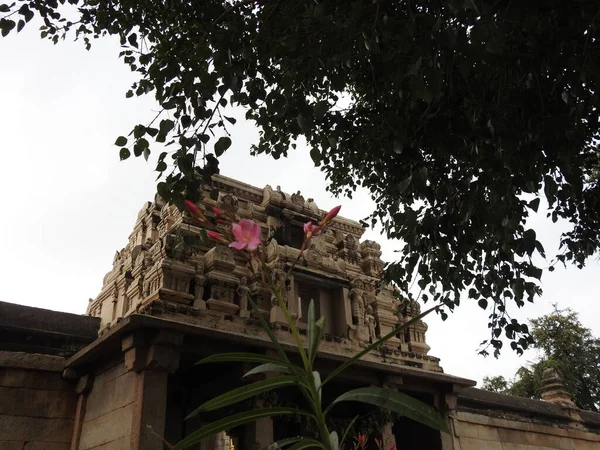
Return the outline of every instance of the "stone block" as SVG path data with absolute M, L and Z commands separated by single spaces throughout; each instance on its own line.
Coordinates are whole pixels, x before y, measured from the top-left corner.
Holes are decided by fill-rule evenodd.
M 27 442 L 22 450 L 70 450 L 70 444 L 66 443 L 60 443 L 38 442 Z
M 134 401 L 135 395 L 136 377 L 136 373 L 132 372 L 127 372 L 120 376 L 107 382 L 101 383 L 95 382 L 87 400 L 85 420 L 86 422 L 130 404 Z
M 498 431 L 500 441 L 504 443 L 512 443 L 524 445 L 528 445 L 527 433 L 520 430 L 515 430 L 500 428 Z
M 79 450 L 86 450 L 101 446 L 122 438 L 130 436 L 134 410 L 133 403 L 122 408 L 115 410 L 89 421 L 85 421 L 82 428 Z
M 21 441 L 0 441 L 0 450 L 23 450 L 24 448 L 25 442 Z
M 489 427 L 479 425 L 481 426 L 477 426 L 477 437 L 482 440 L 487 441 L 496 441 L 496 442 L 500 440 L 498 430 L 497 428 Z
M 73 419 L 58 419 L 27 417 L 20 416 L 4 415 L 0 414 L 0 436 L 6 438 L 18 441 L 32 441 L 45 442 L 66 443 L 70 443 L 73 426 Z
M 455 421 L 455 428 L 457 436 L 478 439 L 478 430 L 481 426 L 479 425 L 461 421 Z
M 37 389 L 6 387 L 0 387 L 0 414 L 46 418 L 73 418 L 75 413 L 76 401 L 75 393 L 63 391 L 49 391 Z
M 128 436 L 126 436 L 101 445 L 88 450 L 131 450 L 131 438 Z
M 19 387 L 52 390 L 57 390 L 68 391 L 73 390 L 73 386 L 61 377 L 61 373 L 46 371 L 38 371 L 25 369 L 11 368 L 4 368 L 0 367 L 0 386 L 11 387 Z
M 484 441 L 474 438 L 464 437 L 460 437 L 460 450 L 503 450 L 503 446 L 500 442 L 496 442 Z
M 48 355 L 33 353 L 6 351 L 0 351 L 0 367 L 7 367 L 36 370 L 41 370 L 63 372 L 65 359 L 59 356 Z

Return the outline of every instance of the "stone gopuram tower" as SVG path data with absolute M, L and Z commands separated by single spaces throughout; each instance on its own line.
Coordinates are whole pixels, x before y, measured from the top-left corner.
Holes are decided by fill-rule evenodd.
M 136 312 L 152 315 L 177 314 L 199 325 L 237 333 L 259 332 L 258 324 L 253 319 L 247 297 L 252 296 L 265 316 L 280 330 L 280 339 L 286 341 L 285 321 L 271 303 L 270 293 L 261 287 L 248 268 L 244 259 L 226 246 L 209 243 L 192 248 L 183 242 L 185 236 L 199 236 L 200 229 L 193 224 L 193 220 L 157 197 L 153 203 L 148 202 L 139 213 L 127 245 L 115 254 L 112 270 L 105 276 L 100 294 L 89 303 L 87 314 L 101 318 L 101 329 L 108 330 L 123 318 Z M 346 356 L 356 353 L 362 346 L 388 333 L 399 324 L 420 313 L 419 304 L 401 303 L 391 286 L 380 286 L 380 278 L 383 268 L 380 245 L 370 240 L 360 241 L 363 229 L 360 223 L 338 216 L 325 234 L 313 238 L 303 260 L 297 265 L 286 289 L 288 308 L 296 319 L 298 327 L 304 330 L 309 302 L 314 301 L 318 317 L 326 316 L 325 342 L 322 347 L 323 351 Z M 326 214 L 310 199 L 304 199 L 300 192 L 290 195 L 268 185 L 261 189 L 221 176 L 214 176 L 214 185 L 222 193 L 216 202 L 207 195 L 200 207 L 209 216 L 212 207 L 226 208 L 233 204 L 237 217 L 255 220 L 261 225 L 263 237 L 273 236 L 267 248 L 267 260 L 275 275 L 285 270 L 298 256 L 303 239 L 303 224 L 310 220 L 317 221 Z M 422 368 L 434 372 L 441 372 L 437 358 L 428 355 L 429 348 L 425 340 L 426 324 L 418 322 L 401 335 L 390 340 L 374 359 L 380 361 L 382 353 L 390 364 Z

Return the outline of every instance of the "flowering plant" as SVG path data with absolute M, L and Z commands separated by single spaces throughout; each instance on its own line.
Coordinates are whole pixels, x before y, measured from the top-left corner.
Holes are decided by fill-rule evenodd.
M 189 415 L 186 419 L 233 404 L 282 387 L 297 386 L 309 404 L 308 410 L 288 407 L 267 407 L 242 412 L 211 423 L 192 433 L 174 446 L 174 450 L 184 449 L 220 432 L 263 418 L 284 415 L 304 415 L 314 422 L 318 433 L 317 438 L 291 437 L 271 444 L 262 450 L 277 450 L 289 445 L 289 449 L 297 450 L 316 447 L 325 450 L 340 450 L 344 445 L 347 435 L 357 418 L 352 421 L 340 437 L 336 431 L 329 432 L 326 422 L 326 417 L 333 407 L 341 402 L 354 401 L 362 402 L 390 410 L 439 430 L 447 431 L 444 419 L 431 407 L 407 395 L 394 390 L 377 387 L 368 387 L 351 390 L 341 395 L 325 407 L 322 402 L 322 390 L 327 383 L 363 356 L 442 305 L 438 305 L 411 319 L 370 345 L 340 365 L 323 380 L 314 365 L 324 333 L 326 316 L 322 316 L 316 321 L 314 303 L 310 302 L 308 309 L 306 342 L 304 342 L 288 309 L 284 290 L 265 261 L 260 224 L 248 219 L 237 219 L 234 213 L 213 208 L 216 219 L 210 220 L 193 202 L 185 201 L 186 207 L 197 223 L 204 227 L 208 238 L 245 254 L 249 262 L 248 267 L 270 290 L 277 305 L 282 311 L 301 358 L 302 366 L 292 363 L 253 300 L 249 298 L 253 310 L 275 347 L 278 357 L 273 357 L 262 354 L 236 352 L 212 355 L 202 360 L 198 364 L 233 362 L 261 363 L 246 373 L 244 377 L 268 372 L 280 374 L 232 390 L 206 402 Z M 312 238 L 321 235 L 328 228 L 339 213 L 341 207 L 337 206 L 327 213 L 319 223 L 308 222 L 304 224 L 304 239 L 297 257 L 285 273 L 286 280 L 302 256 Z M 367 440 L 366 435 L 358 435 L 356 449 L 364 450 Z M 220 224 L 222 232 L 216 231 Z

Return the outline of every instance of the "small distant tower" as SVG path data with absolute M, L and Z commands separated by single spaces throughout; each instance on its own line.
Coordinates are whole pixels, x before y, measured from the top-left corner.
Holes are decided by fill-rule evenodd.
M 542 380 L 542 389 L 541 396 L 542 400 L 559 405 L 566 408 L 577 408 L 570 394 L 566 389 L 561 375 L 555 368 L 549 368 L 544 370 Z

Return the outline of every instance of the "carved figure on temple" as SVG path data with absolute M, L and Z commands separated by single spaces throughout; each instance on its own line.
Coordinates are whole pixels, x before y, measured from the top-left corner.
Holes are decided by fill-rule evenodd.
M 275 287 L 281 294 L 285 302 L 286 308 L 288 304 L 288 291 L 290 290 L 290 286 L 287 283 L 287 274 L 285 268 L 286 266 L 284 260 L 278 260 L 275 265 L 273 269 L 271 274 L 273 281 Z M 278 303 L 276 295 L 272 295 L 271 300 L 273 306 L 277 306 Z
M 375 341 L 376 339 L 376 320 L 373 314 L 373 309 L 371 305 L 368 305 L 366 309 L 365 320 L 369 333 L 369 338 L 371 343 Z
M 307 206 L 313 214 L 319 215 L 319 209 L 315 202 L 313 198 L 309 198 L 308 200 L 307 198 Z
M 239 308 L 240 316 L 244 317 L 249 315 L 248 312 L 248 300 L 251 294 L 251 290 L 248 286 L 248 280 L 245 276 L 240 279 L 240 283 L 237 288 L 236 291 L 239 301 Z
M 195 300 L 202 300 L 203 298 L 205 286 L 206 277 L 198 273 L 197 272 L 194 278 L 194 296 Z
M 305 200 L 300 191 L 298 191 L 298 192 L 291 195 L 291 202 L 295 204 L 304 207 L 305 205 Z
M 119 262 L 120 258 L 120 252 L 118 251 L 117 250 L 113 259 L 113 267 Z
M 364 318 L 365 316 L 365 310 L 366 304 L 364 298 L 364 292 L 362 284 L 359 279 L 352 282 L 352 288 L 349 293 L 351 301 L 351 305 L 353 320 L 354 324 L 363 325 L 365 324 Z

